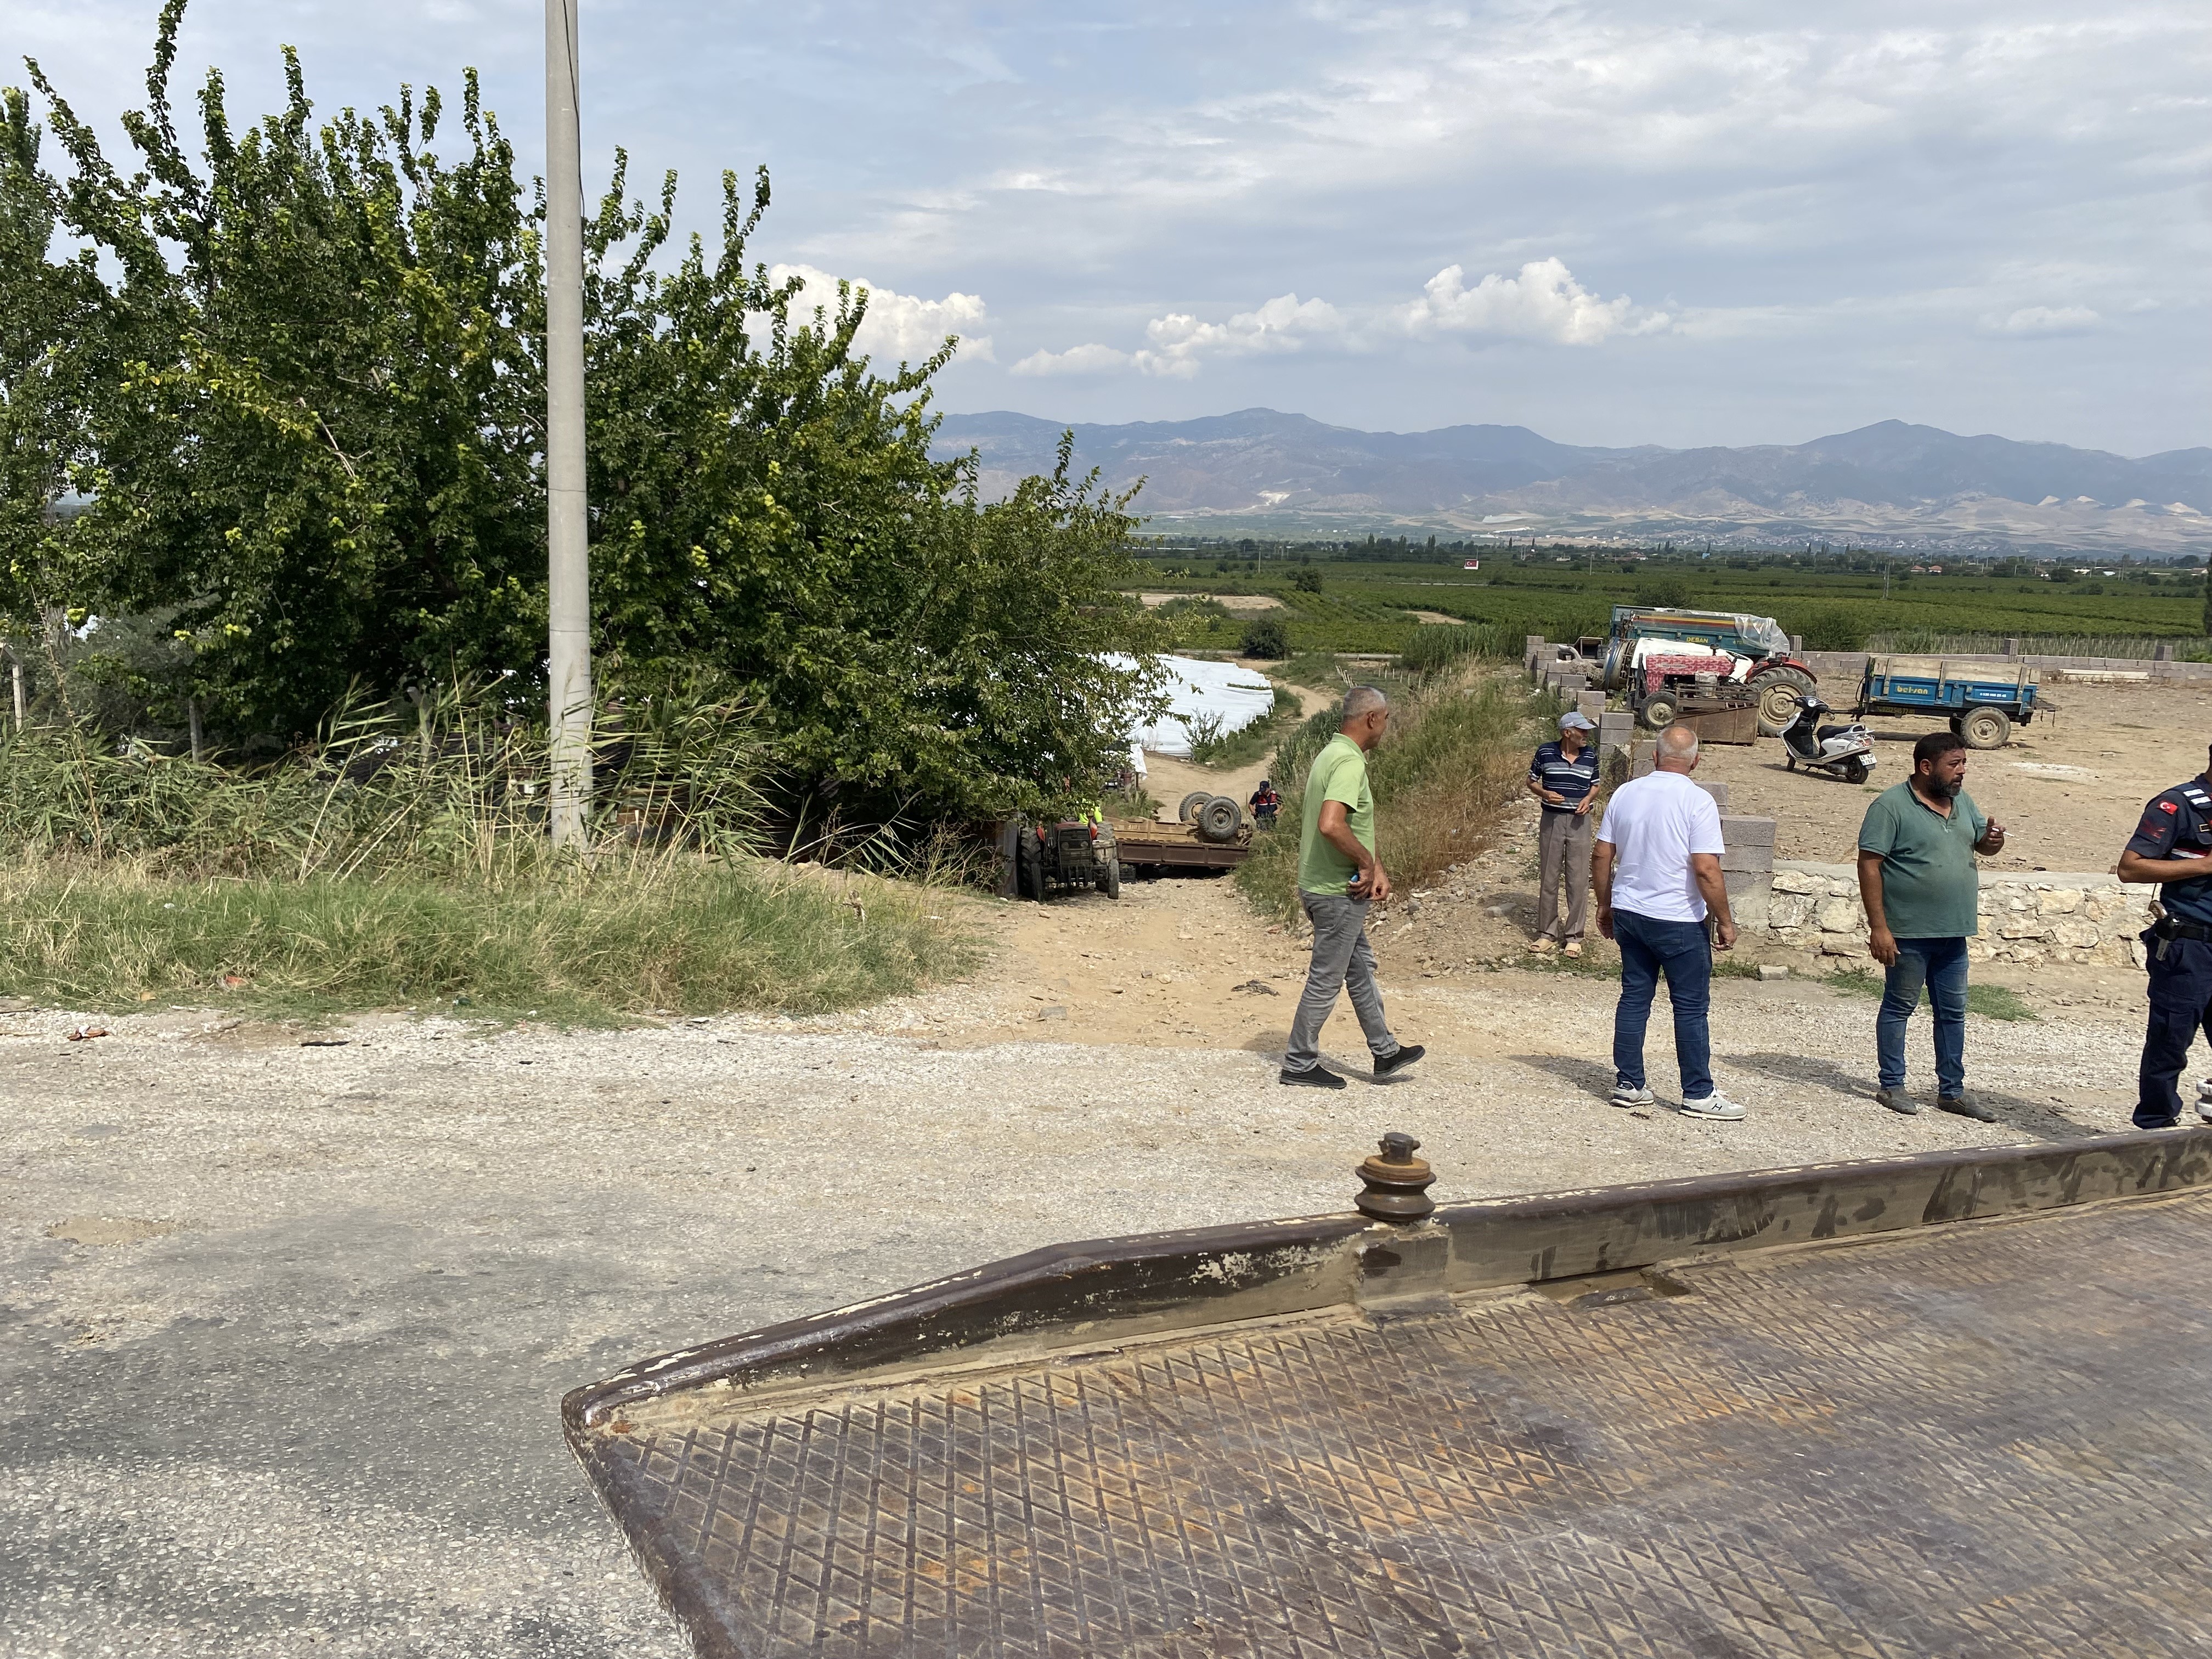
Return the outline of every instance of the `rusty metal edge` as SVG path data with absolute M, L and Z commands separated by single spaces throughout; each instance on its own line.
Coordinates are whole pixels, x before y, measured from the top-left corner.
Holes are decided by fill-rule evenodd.
M 1048 1352 L 1056 1347 L 1418 1294 L 1451 1294 L 1623 1271 L 1692 1255 L 1756 1250 L 2184 1190 L 2212 1182 L 2212 1127 L 1778 1170 L 1443 1205 L 1419 1227 L 1395 1227 L 1340 1214 L 1139 1235 L 1051 1246 L 849 1306 L 647 1359 L 563 1398 L 564 1430 L 580 1457 L 592 1429 L 654 1401 L 708 1387 L 738 1395 L 793 1387 L 824 1387 L 931 1359 Z

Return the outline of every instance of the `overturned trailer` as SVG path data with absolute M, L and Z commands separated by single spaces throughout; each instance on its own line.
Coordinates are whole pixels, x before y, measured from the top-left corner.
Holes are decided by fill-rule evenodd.
M 2202 1497 L 2212 1478 L 2212 1436 L 2197 1407 L 2212 1346 L 2201 1267 L 2212 1243 L 2212 1131 L 2197 1129 L 1429 1206 L 1414 1142 L 1395 1136 L 1362 1168 L 1364 1212 L 1060 1245 L 830 1313 L 650 1359 L 566 1398 L 566 1437 L 702 1656 L 1702 1655 L 2184 1655 L 2212 1647 Z

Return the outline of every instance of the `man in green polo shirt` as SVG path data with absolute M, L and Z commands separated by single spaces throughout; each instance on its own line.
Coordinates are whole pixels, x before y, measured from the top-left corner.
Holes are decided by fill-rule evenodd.
M 1876 1023 L 1880 1103 L 1902 1115 L 1917 1114 L 1919 1104 L 1905 1092 L 1906 1026 L 1925 987 L 1932 1006 L 1939 1109 L 1990 1122 L 1996 1115 L 1966 1092 L 1964 1079 L 1965 1019 L 1968 984 L 1967 939 L 1978 933 L 1978 875 L 1974 854 L 1994 854 L 2005 845 L 2004 828 L 1987 819 L 1964 789 L 1968 748 L 1958 735 L 1944 731 L 1923 737 L 1914 745 L 1912 777 L 1880 794 L 1867 810 L 1858 839 L 1857 873 L 1869 926 L 1871 954 L 1886 969 L 1885 990 Z
M 1346 1079 L 1319 1064 L 1320 1035 L 1340 992 L 1347 989 L 1371 1053 L 1375 1077 L 1382 1079 L 1422 1058 L 1422 1046 L 1401 1044 L 1388 1028 L 1364 924 L 1370 902 L 1389 900 L 1391 883 L 1375 855 L 1374 805 L 1365 758 L 1382 737 L 1390 711 L 1380 690 L 1353 687 L 1345 697 L 1339 731 L 1322 749 L 1310 769 L 1301 805 L 1302 834 L 1298 876 L 1299 901 L 1314 929 L 1310 973 L 1297 1006 L 1279 1079 L 1282 1084 L 1342 1089 Z

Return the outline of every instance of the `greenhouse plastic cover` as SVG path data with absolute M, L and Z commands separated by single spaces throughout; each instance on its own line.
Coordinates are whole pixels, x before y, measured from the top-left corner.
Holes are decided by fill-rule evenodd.
M 1164 655 L 1158 659 L 1161 675 L 1160 687 L 1168 696 L 1168 709 L 1132 734 L 1133 741 L 1144 750 L 1173 757 L 1188 757 L 1191 752 L 1190 722 L 1218 717 L 1221 734 L 1231 733 L 1268 715 L 1273 707 L 1273 688 L 1263 676 L 1231 663 Z M 1135 666 L 1134 659 L 1116 653 L 1106 660 L 1122 670 Z

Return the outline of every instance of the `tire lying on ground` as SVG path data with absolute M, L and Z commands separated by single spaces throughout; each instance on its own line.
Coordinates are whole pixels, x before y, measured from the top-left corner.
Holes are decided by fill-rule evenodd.
M 1209 800 L 1218 798 L 1200 789 L 1187 794 L 1179 804 L 1177 811 L 1178 822 L 1194 823 L 1199 822 L 1198 814 Z
M 1232 840 L 1243 824 L 1243 810 L 1232 798 L 1217 795 L 1208 798 L 1198 811 L 1195 820 L 1201 837 L 1221 843 Z

